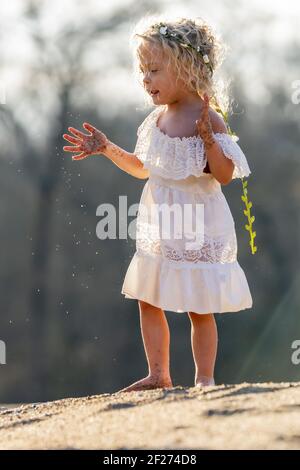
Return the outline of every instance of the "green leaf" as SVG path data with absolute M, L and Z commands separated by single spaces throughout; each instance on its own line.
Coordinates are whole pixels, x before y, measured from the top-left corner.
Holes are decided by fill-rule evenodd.
M 251 200 L 248 205 L 248 208 L 251 209 L 252 205 L 252 204 Z
M 246 231 L 247 229 L 249 231 L 250 228 L 248 224 L 245 224 Z
M 256 236 L 256 232 L 255 230 L 252 234 L 252 235 L 253 240 Z
M 245 216 L 248 216 L 248 210 L 244 210 L 243 213 L 244 211 Z
M 253 223 L 255 219 L 255 216 L 252 216 L 251 219 L 252 224 Z
M 246 201 L 246 197 L 242 195 L 241 198 L 245 203 Z

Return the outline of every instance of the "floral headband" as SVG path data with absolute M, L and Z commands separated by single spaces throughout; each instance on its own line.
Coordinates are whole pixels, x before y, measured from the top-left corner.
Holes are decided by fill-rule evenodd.
M 248 188 L 247 190 L 248 181 L 244 181 L 244 178 L 241 178 L 242 184 L 242 190 L 243 194 L 241 198 L 245 205 L 246 209 L 243 211 L 248 221 L 248 224 L 245 224 L 245 228 L 249 233 L 250 239 L 249 244 L 251 249 L 251 253 L 255 254 L 257 250 L 257 247 L 254 240 L 256 236 L 256 231 L 252 231 L 252 226 L 256 216 L 251 215 L 252 202 L 248 200 Z M 163 23 L 159 23 L 158 25 L 153 26 L 154 30 L 158 28 L 159 33 L 165 37 L 178 41 L 180 45 L 186 48 L 190 48 L 195 50 L 201 55 L 204 62 L 208 68 L 211 74 L 213 74 L 213 69 L 209 58 L 207 54 L 203 54 L 200 46 L 195 47 L 189 43 L 184 42 L 181 33 L 170 32 L 167 26 Z M 220 113 L 223 117 L 226 123 L 229 135 L 236 141 L 239 140 L 237 135 L 232 131 L 229 125 L 227 112 L 223 112 L 218 104 L 216 111 Z
M 204 62 L 208 68 L 211 74 L 213 74 L 213 69 L 209 58 L 207 54 L 203 54 L 201 50 L 201 46 L 196 47 L 189 43 L 185 42 L 184 41 L 183 36 L 179 33 L 174 32 L 170 32 L 168 28 L 165 24 L 161 23 L 157 24 L 159 25 L 153 26 L 154 29 L 160 28 L 158 30 L 160 34 L 167 38 L 168 38 L 172 39 L 176 41 L 182 46 L 186 48 L 190 48 L 196 50 L 201 56 Z

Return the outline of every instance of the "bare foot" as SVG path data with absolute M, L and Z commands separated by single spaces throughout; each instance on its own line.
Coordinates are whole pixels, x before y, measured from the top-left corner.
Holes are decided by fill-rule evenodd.
M 205 376 L 201 376 L 203 377 L 197 379 L 195 385 L 195 387 L 199 387 L 200 388 L 208 386 L 214 386 L 215 384 L 214 378 L 213 377 L 211 378 Z
M 115 393 L 127 392 L 145 390 L 147 390 L 159 388 L 172 388 L 173 386 L 171 379 L 162 379 L 155 377 L 150 377 L 148 376 L 136 382 L 135 382 L 129 386 L 120 390 Z

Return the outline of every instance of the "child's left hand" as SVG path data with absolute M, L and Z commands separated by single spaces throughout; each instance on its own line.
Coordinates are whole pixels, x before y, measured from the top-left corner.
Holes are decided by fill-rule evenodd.
M 200 117 L 200 119 L 196 121 L 197 130 L 198 130 L 200 136 L 204 142 L 205 144 L 210 145 L 213 143 L 213 131 L 211 122 L 209 114 L 209 99 L 208 95 L 204 92 L 204 103 L 202 111 Z

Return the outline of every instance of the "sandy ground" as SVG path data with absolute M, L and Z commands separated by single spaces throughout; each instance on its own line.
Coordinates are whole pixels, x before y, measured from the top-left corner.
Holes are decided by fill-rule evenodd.
M 70 398 L 58 401 L 24 405 L 14 408 L 0 407 L 0 449 L 7 449 L 300 449 L 300 382 L 283 382 L 281 383 L 246 383 L 208 387 L 204 389 L 177 387 L 169 389 L 158 389 L 146 391 L 105 394 L 74 399 Z

